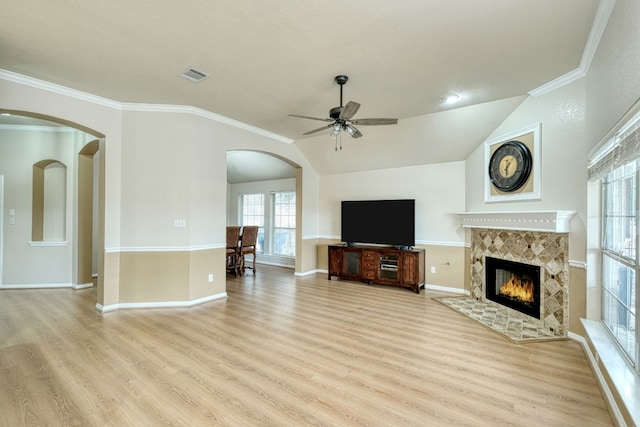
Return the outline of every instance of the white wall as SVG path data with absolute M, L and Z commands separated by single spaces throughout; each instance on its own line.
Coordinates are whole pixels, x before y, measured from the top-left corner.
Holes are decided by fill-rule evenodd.
M 465 211 L 465 162 L 451 162 L 445 163 L 324 176 L 320 177 L 320 228 L 322 237 L 329 239 L 340 239 L 341 228 L 340 219 L 341 200 L 400 199 L 416 199 L 416 244 L 436 244 L 459 246 L 464 245 L 464 233 L 459 227 L 459 221 L 454 213 Z
M 74 131 L 59 129 L 35 130 L 35 128 L 13 127 L 0 128 L 0 174 L 5 176 L 4 220 L 3 276 L 2 285 L 62 284 L 69 285 L 72 281 L 72 252 L 70 243 L 72 239 L 72 211 L 73 183 L 75 174 L 74 163 Z M 32 239 L 32 208 L 33 164 L 46 159 L 56 160 L 65 166 L 55 167 L 55 182 L 65 188 L 58 188 L 63 194 L 64 199 L 45 201 L 45 210 L 52 209 L 60 213 L 65 212 L 64 217 L 53 217 L 45 221 L 45 240 L 55 240 L 63 245 L 51 246 L 33 246 L 29 243 Z M 9 209 L 14 211 L 14 224 L 9 224 Z
M 7 73 L 0 73 L 0 107 L 7 110 L 21 111 L 58 118 L 104 139 L 104 151 L 100 153 L 104 164 L 105 208 L 104 223 L 105 248 L 104 299 L 99 291 L 98 299 L 106 305 L 119 303 L 120 270 L 118 254 L 127 251 L 199 250 L 206 248 L 224 248 L 227 212 L 226 151 L 233 149 L 254 150 L 276 155 L 298 165 L 302 171 L 302 187 L 305 194 L 302 203 L 303 216 L 302 233 L 317 235 L 317 213 L 318 176 L 296 146 L 221 120 L 214 115 L 196 109 L 147 105 L 127 105 Z M 173 227 L 174 219 L 185 219 L 188 226 L 182 229 Z M 314 268 L 315 260 L 307 263 L 310 269 Z M 9 184 L 5 180 L 5 192 Z
M 587 107 L 587 131 L 586 136 L 587 152 L 610 133 L 615 131 L 615 127 L 639 100 L 640 92 L 640 2 L 636 0 L 616 0 L 615 6 L 610 18 L 587 76 L 586 97 Z
M 480 145 L 466 161 L 466 207 L 468 212 L 568 210 L 577 212 L 571 223 L 570 260 L 585 262 L 586 218 L 586 186 L 585 107 L 584 78 L 569 85 L 542 96 L 527 98 L 490 136 L 488 140 L 513 132 L 535 123 L 541 122 L 540 171 L 533 171 L 541 174 L 541 200 L 485 203 L 484 182 L 488 179 L 485 160 L 484 144 Z

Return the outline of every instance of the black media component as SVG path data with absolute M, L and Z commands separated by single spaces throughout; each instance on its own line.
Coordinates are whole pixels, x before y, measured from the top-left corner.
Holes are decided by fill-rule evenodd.
M 356 243 L 390 245 L 408 248 L 415 246 L 415 199 L 398 199 L 391 200 L 342 201 L 342 207 L 341 240 L 351 245 Z

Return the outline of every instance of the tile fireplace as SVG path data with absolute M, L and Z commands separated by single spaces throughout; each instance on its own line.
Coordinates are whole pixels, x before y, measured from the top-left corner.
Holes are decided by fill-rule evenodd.
M 548 331 L 555 337 L 566 337 L 569 328 L 569 221 L 574 212 L 568 211 L 518 212 L 466 213 L 460 214 L 463 227 L 471 229 L 470 242 L 471 246 L 470 255 L 470 296 L 476 300 L 508 307 L 515 315 L 534 320 L 540 328 Z M 532 293 L 532 302 L 523 300 L 519 295 Z M 504 287 L 503 294 L 499 291 Z

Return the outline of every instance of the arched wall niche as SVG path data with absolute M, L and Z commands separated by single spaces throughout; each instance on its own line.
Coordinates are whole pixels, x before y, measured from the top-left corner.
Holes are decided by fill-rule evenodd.
M 33 174 L 32 185 L 32 233 L 31 240 L 35 242 L 61 242 L 66 240 L 66 200 L 67 168 L 63 163 L 52 159 L 45 159 L 34 164 L 32 170 Z

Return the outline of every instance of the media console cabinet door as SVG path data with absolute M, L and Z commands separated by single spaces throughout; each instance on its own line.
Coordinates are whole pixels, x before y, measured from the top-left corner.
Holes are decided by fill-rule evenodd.
M 405 284 L 416 285 L 416 262 L 416 257 L 412 254 L 404 254 L 403 257 L 402 272 L 403 270 L 403 281 Z
M 329 246 L 328 251 L 328 259 L 329 267 L 328 265 L 329 275 L 329 280 L 331 280 L 331 276 L 339 276 L 341 271 L 342 252 L 343 252 L 342 248 L 335 247 Z

